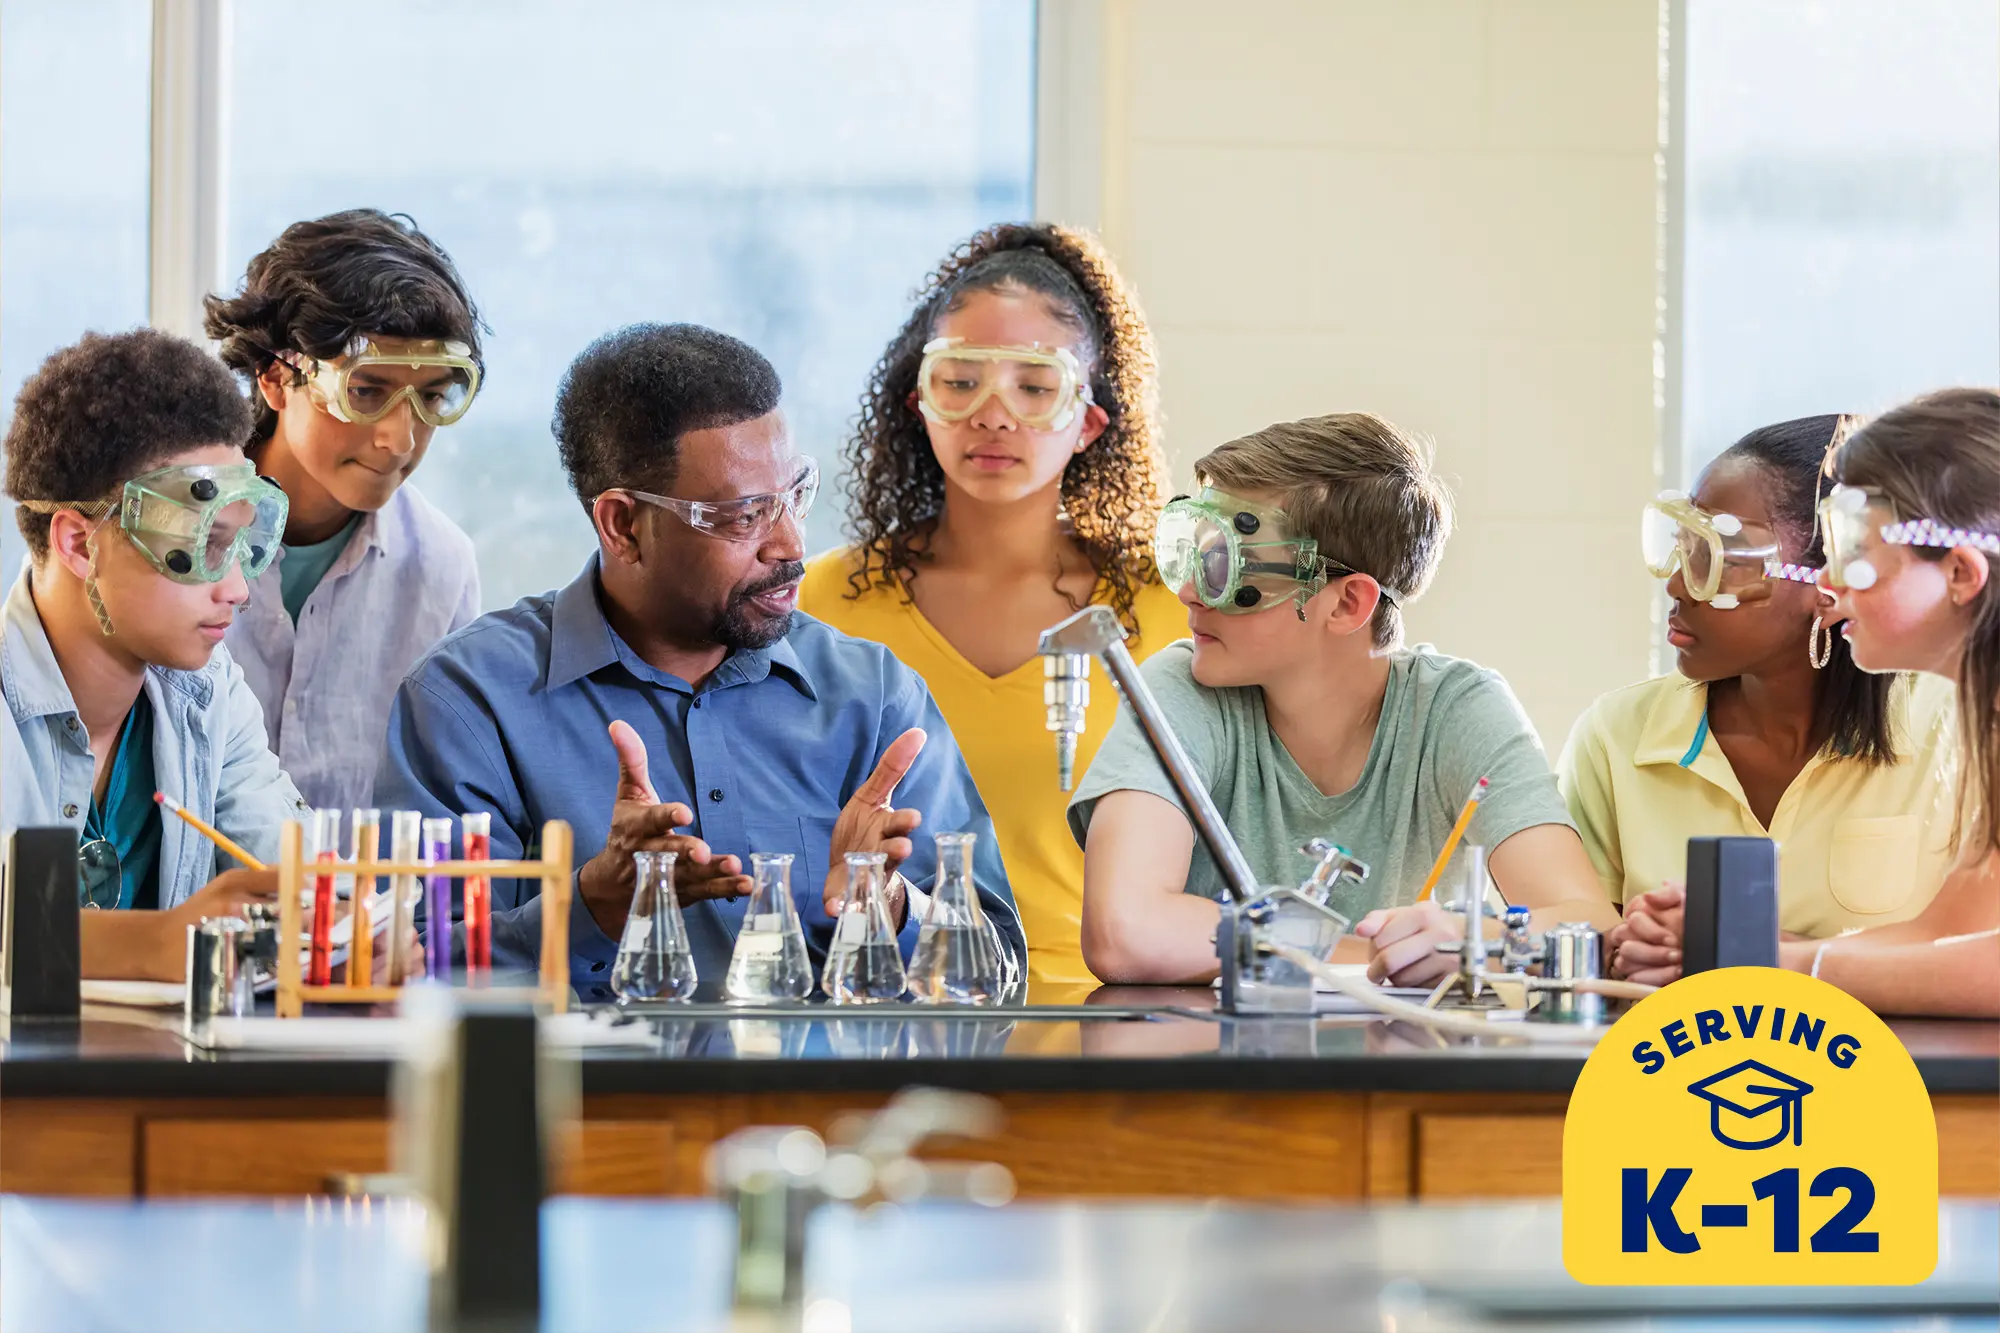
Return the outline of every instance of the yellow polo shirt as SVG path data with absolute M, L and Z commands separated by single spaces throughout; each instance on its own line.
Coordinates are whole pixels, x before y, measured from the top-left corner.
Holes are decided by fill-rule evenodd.
M 1056 739 L 1046 729 L 1042 662 L 1034 656 L 1001 677 L 990 677 L 966 660 L 903 594 L 879 588 L 850 600 L 847 577 L 855 562 L 851 547 L 810 560 L 797 598 L 800 609 L 850 635 L 883 644 L 924 679 L 950 727 L 990 813 L 1027 940 L 1029 977 L 1037 1001 L 1079 1000 L 1096 981 L 1083 962 L 1080 937 L 1084 855 L 1069 831 L 1066 814 L 1069 796 L 1057 788 Z M 1128 644 L 1140 661 L 1170 642 L 1189 637 L 1185 609 L 1171 591 L 1156 583 L 1139 589 L 1134 607 L 1141 634 Z M 1079 782 L 1116 717 L 1117 695 L 1101 668 L 1095 668 L 1085 730 L 1078 740 L 1075 773 Z
M 1558 767 L 1559 785 L 1611 901 L 1621 903 L 1668 880 L 1684 881 L 1688 837 L 1730 835 L 1771 837 L 1780 847 L 1780 928 L 1812 939 L 1912 918 L 1931 900 L 1950 866 L 1948 848 L 1956 786 L 1955 708 L 1951 683 L 1930 675 L 1900 680 L 1890 698 L 1897 763 L 1881 766 L 1815 755 L 1783 794 L 1767 830 L 1753 815 L 1730 763 L 1707 727 L 1707 687 L 1671 674 L 1601 696 L 1575 725 Z

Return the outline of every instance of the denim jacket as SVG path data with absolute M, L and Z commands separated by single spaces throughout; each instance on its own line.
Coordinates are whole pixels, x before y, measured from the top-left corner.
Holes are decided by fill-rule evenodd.
M 269 749 L 260 707 L 225 646 L 218 645 L 207 665 L 197 672 L 148 667 L 143 688 L 153 709 L 155 782 L 160 789 L 268 863 L 275 863 L 282 821 L 303 817 L 307 807 Z M 0 721 L 0 835 L 22 827 L 83 826 L 93 790 L 94 767 L 89 738 L 53 652 L 30 591 L 30 565 L 27 561 L 6 600 L 0 635 L 0 679 L 7 707 Z M 236 862 L 181 819 L 163 815 L 159 862 L 159 905 L 174 908 Z

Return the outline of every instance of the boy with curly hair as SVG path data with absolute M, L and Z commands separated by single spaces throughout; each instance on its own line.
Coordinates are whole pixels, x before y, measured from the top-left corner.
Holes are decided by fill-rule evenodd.
M 30 554 L 5 603 L 0 639 L 0 677 L 8 707 L 0 719 L 0 827 L 76 827 L 85 908 L 80 935 L 84 976 L 178 981 L 184 968 L 186 925 L 276 895 L 275 873 L 236 868 L 187 823 L 162 816 L 153 793 L 163 792 L 264 860 L 276 860 L 279 825 L 305 808 L 265 741 L 261 708 L 222 641 L 255 576 L 271 559 L 287 512 L 284 494 L 244 459 L 250 412 L 227 370 L 195 345 L 159 332 L 143 330 L 114 336 L 91 335 L 51 356 L 21 389 L 5 441 L 6 480 Z

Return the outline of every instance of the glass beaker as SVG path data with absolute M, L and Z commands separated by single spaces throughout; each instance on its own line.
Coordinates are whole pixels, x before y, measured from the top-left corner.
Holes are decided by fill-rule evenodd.
M 635 890 L 610 979 L 610 987 L 622 1003 L 659 999 L 677 1001 L 691 998 L 697 983 L 696 966 L 677 900 L 673 879 L 678 854 L 670 851 L 642 851 L 634 853 Z
M 883 853 L 847 853 L 847 883 L 822 974 L 821 985 L 826 995 L 836 1004 L 870 1004 L 900 999 L 906 988 L 906 972 L 884 899 L 887 885 L 886 858 Z
M 723 997 L 726 1003 L 741 1005 L 783 1004 L 801 1001 L 811 994 L 814 982 L 802 926 L 789 884 L 794 855 L 752 853 L 753 889 L 724 982 Z
M 930 909 L 922 927 L 907 976 L 912 998 L 924 1003 L 985 1005 L 998 1001 L 1006 987 L 1004 953 L 997 945 L 997 933 L 987 920 L 979 902 L 972 871 L 976 833 L 948 833 L 936 835 L 937 876 L 930 898 Z

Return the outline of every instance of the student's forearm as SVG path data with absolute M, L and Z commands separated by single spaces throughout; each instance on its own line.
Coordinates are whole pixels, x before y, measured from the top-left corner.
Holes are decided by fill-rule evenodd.
M 182 981 L 185 967 L 185 929 L 177 931 L 168 913 L 159 911 L 86 911 L 80 914 L 81 976 L 91 979 Z
M 1494 882 L 1509 903 L 1525 905 L 1531 909 L 1531 924 L 1538 932 L 1565 922 L 1586 922 L 1608 932 L 1622 920 L 1619 909 L 1610 902 L 1576 832 L 1566 825 L 1550 824 L 1528 827 L 1501 842 L 1489 856 L 1489 868 Z
M 1094 975 L 1107 984 L 1165 984 L 1206 983 L 1219 973 L 1213 940 L 1220 917 L 1216 902 L 1184 893 L 1172 893 L 1147 900 L 1144 912 L 1134 912 L 1094 930 L 1086 928 L 1084 936 L 1085 961 Z
M 1530 910 L 1530 930 L 1538 934 L 1565 923 L 1586 922 L 1604 932 L 1612 930 L 1621 920 L 1618 910 L 1601 898 L 1592 897 L 1566 900 Z
M 1174 984 L 1207 982 L 1218 970 L 1213 941 L 1219 919 L 1217 903 L 1185 892 L 1195 835 L 1186 815 L 1170 802 L 1149 792 L 1122 790 L 1107 795 L 1097 804 L 1086 841 L 1082 941 L 1085 963 L 1101 981 L 1116 984 Z
M 2000 936 L 1942 945 L 1927 940 L 1908 942 L 1882 939 L 1890 927 L 1844 939 L 1786 944 L 1781 949 L 1781 963 L 1791 970 L 1810 973 L 1816 955 L 1820 958 L 1819 977 L 1856 997 L 1878 1014 L 2000 1018 Z

